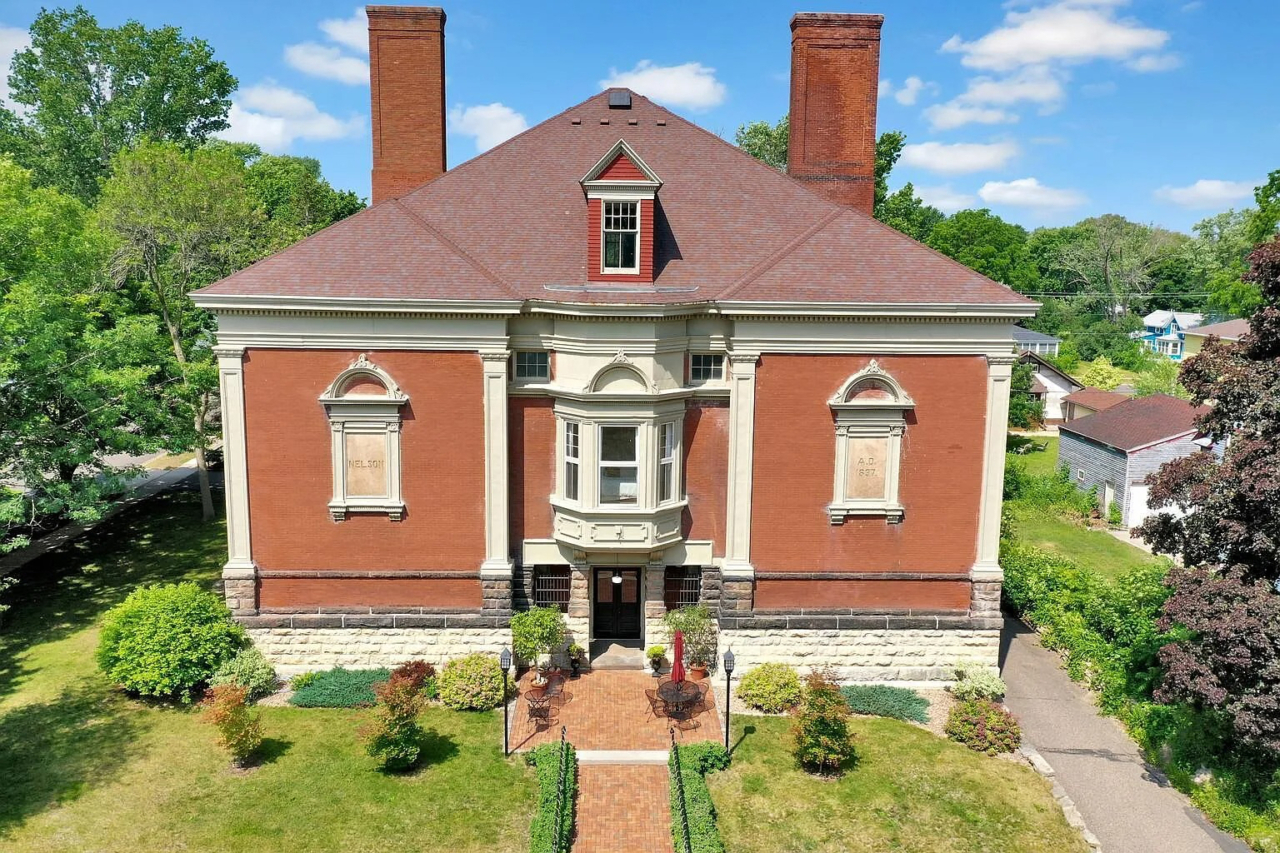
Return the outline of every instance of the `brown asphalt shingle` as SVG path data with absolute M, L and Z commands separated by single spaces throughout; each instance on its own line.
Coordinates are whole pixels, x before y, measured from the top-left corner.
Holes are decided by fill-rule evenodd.
M 1105 410 L 1060 426 L 1059 431 L 1072 433 L 1124 451 L 1130 451 L 1195 430 L 1195 419 L 1201 411 L 1185 401 L 1171 396 L 1158 394 L 1150 396 L 1126 400 Z
M 1069 402 L 1078 404 L 1098 412 L 1103 411 L 1130 399 L 1129 395 L 1088 386 L 1063 397 L 1063 402 Z
M 692 303 L 718 300 L 859 303 L 949 303 L 1030 306 L 1031 301 L 859 213 L 829 202 L 701 128 L 633 93 L 631 110 L 608 110 L 606 93 L 598 94 L 453 170 L 396 201 L 385 202 L 204 289 L 204 293 L 222 295 L 451 299 L 541 299 L 565 302 Z M 659 192 L 653 286 L 586 285 L 587 229 L 586 201 L 579 180 L 620 137 L 627 141 L 664 182 Z

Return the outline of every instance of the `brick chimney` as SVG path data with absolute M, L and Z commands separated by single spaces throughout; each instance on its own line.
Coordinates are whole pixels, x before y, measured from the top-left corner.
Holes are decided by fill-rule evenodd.
M 444 73 L 444 11 L 438 7 L 368 6 L 373 150 L 372 203 L 401 196 L 444 173 L 446 166 Z
M 835 13 L 798 13 L 791 19 L 792 53 L 788 174 L 830 200 L 872 214 L 874 204 L 874 179 L 878 74 L 882 15 Z

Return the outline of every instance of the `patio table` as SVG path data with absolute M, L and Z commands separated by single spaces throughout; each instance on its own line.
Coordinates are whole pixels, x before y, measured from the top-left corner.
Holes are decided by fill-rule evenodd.
M 677 682 L 668 680 L 659 685 L 657 692 L 658 697 L 662 700 L 667 716 L 676 719 L 682 719 L 686 717 L 689 711 L 699 703 L 703 695 L 702 691 L 696 683 L 686 680 Z

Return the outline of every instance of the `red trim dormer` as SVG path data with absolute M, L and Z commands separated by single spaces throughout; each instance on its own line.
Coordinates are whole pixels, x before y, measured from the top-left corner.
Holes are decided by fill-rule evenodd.
M 657 192 L 662 182 L 626 142 L 620 139 L 596 164 L 581 181 L 587 201 L 587 281 L 624 284 L 652 283 L 654 275 L 654 215 Z

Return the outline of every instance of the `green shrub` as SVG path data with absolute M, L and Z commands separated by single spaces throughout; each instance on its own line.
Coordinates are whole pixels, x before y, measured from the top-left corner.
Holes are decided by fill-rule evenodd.
M 949 738 L 974 750 L 990 755 L 1012 752 L 1018 748 L 1021 742 L 1020 729 L 1016 720 L 1007 710 L 987 699 L 974 699 L 957 703 L 951 710 L 944 730 Z
M 689 605 L 666 613 L 663 619 L 664 625 L 672 638 L 677 630 L 682 632 L 686 661 L 691 664 L 702 664 L 714 670 L 716 665 L 717 643 L 717 632 L 716 623 L 709 609 L 702 605 Z
M 457 710 L 487 710 L 499 706 L 505 699 L 505 676 L 496 656 L 480 653 L 475 653 L 448 661 L 437 680 L 440 701 L 448 707 Z
M 950 687 L 950 692 L 962 701 L 974 699 L 994 699 L 1003 696 L 1007 688 L 1005 682 L 987 665 L 974 661 L 965 661 L 957 665 L 956 670 L 957 679 Z
M 538 746 L 526 754 L 526 761 L 535 767 L 539 789 L 537 809 L 532 823 L 530 850 L 534 853 L 556 853 L 567 850 L 574 834 L 574 809 L 577 787 L 577 756 L 572 744 L 565 743 L 565 779 L 563 800 L 558 799 L 560 791 L 561 744 L 557 742 Z
M 820 670 L 807 676 L 801 701 L 794 712 L 795 720 L 792 729 L 794 755 L 802 767 L 820 773 L 836 773 L 857 761 L 852 734 L 848 728 L 849 708 L 832 673 Z
M 302 688 L 295 690 L 289 701 L 295 706 L 340 708 L 365 707 L 375 705 L 377 698 L 372 686 L 390 679 L 390 671 L 384 668 L 353 670 L 338 667 L 331 670 L 315 673 L 313 679 Z
M 313 684 L 320 674 L 313 671 L 307 671 L 296 675 L 291 678 L 289 682 L 291 688 L 296 691 Z
M 221 665 L 209 681 L 212 686 L 225 685 L 229 684 L 247 688 L 249 700 L 256 700 L 273 692 L 278 684 L 275 670 L 258 649 L 251 646 L 242 650 Z
M 1113 500 L 1110 504 L 1107 510 L 1107 521 L 1110 526 L 1117 528 L 1123 526 L 1123 512 L 1119 503 Z
M 424 733 L 417 721 L 424 701 L 420 693 L 421 683 L 415 683 L 412 674 L 394 675 L 387 681 L 374 685 L 373 689 L 377 699 L 373 720 L 361 730 L 368 754 L 378 760 L 385 769 L 395 771 L 406 770 L 413 766 L 421 755 Z
M 511 619 L 512 647 L 516 657 L 527 662 L 536 664 L 543 655 L 549 655 L 559 650 L 564 645 L 567 632 L 564 616 L 557 607 L 532 607 L 527 611 L 516 613 Z
M 675 850 L 684 851 L 684 821 L 680 809 L 678 778 L 684 794 L 684 813 L 687 818 L 691 851 L 695 853 L 724 853 L 725 848 L 716 823 L 716 812 L 705 778 L 706 773 L 727 768 L 730 758 L 729 753 L 719 743 L 702 742 L 685 746 L 672 751 L 669 757 L 669 782 L 672 836 Z
M 772 714 L 781 713 L 791 709 L 800 700 L 801 688 L 799 676 L 792 667 L 778 663 L 765 663 L 747 672 L 742 678 L 738 693 L 743 702 L 755 709 Z
M 223 662 L 232 657 L 246 642 L 244 631 L 230 619 L 230 614 L 220 597 L 190 582 L 173 585 L 153 585 L 137 589 L 120 604 L 108 611 L 103 621 L 97 653 L 97 661 L 104 674 L 114 683 L 133 693 L 149 696 L 175 696 L 190 702 Z
M 841 688 L 841 692 L 851 711 L 858 714 L 871 715 L 922 723 L 928 723 L 929 701 L 913 690 L 887 685 L 848 685 Z
M 229 752 L 235 765 L 243 767 L 263 741 L 260 717 L 246 706 L 249 691 L 245 687 L 232 684 L 224 684 L 211 687 L 202 703 L 204 719 L 218 729 L 218 744 Z

